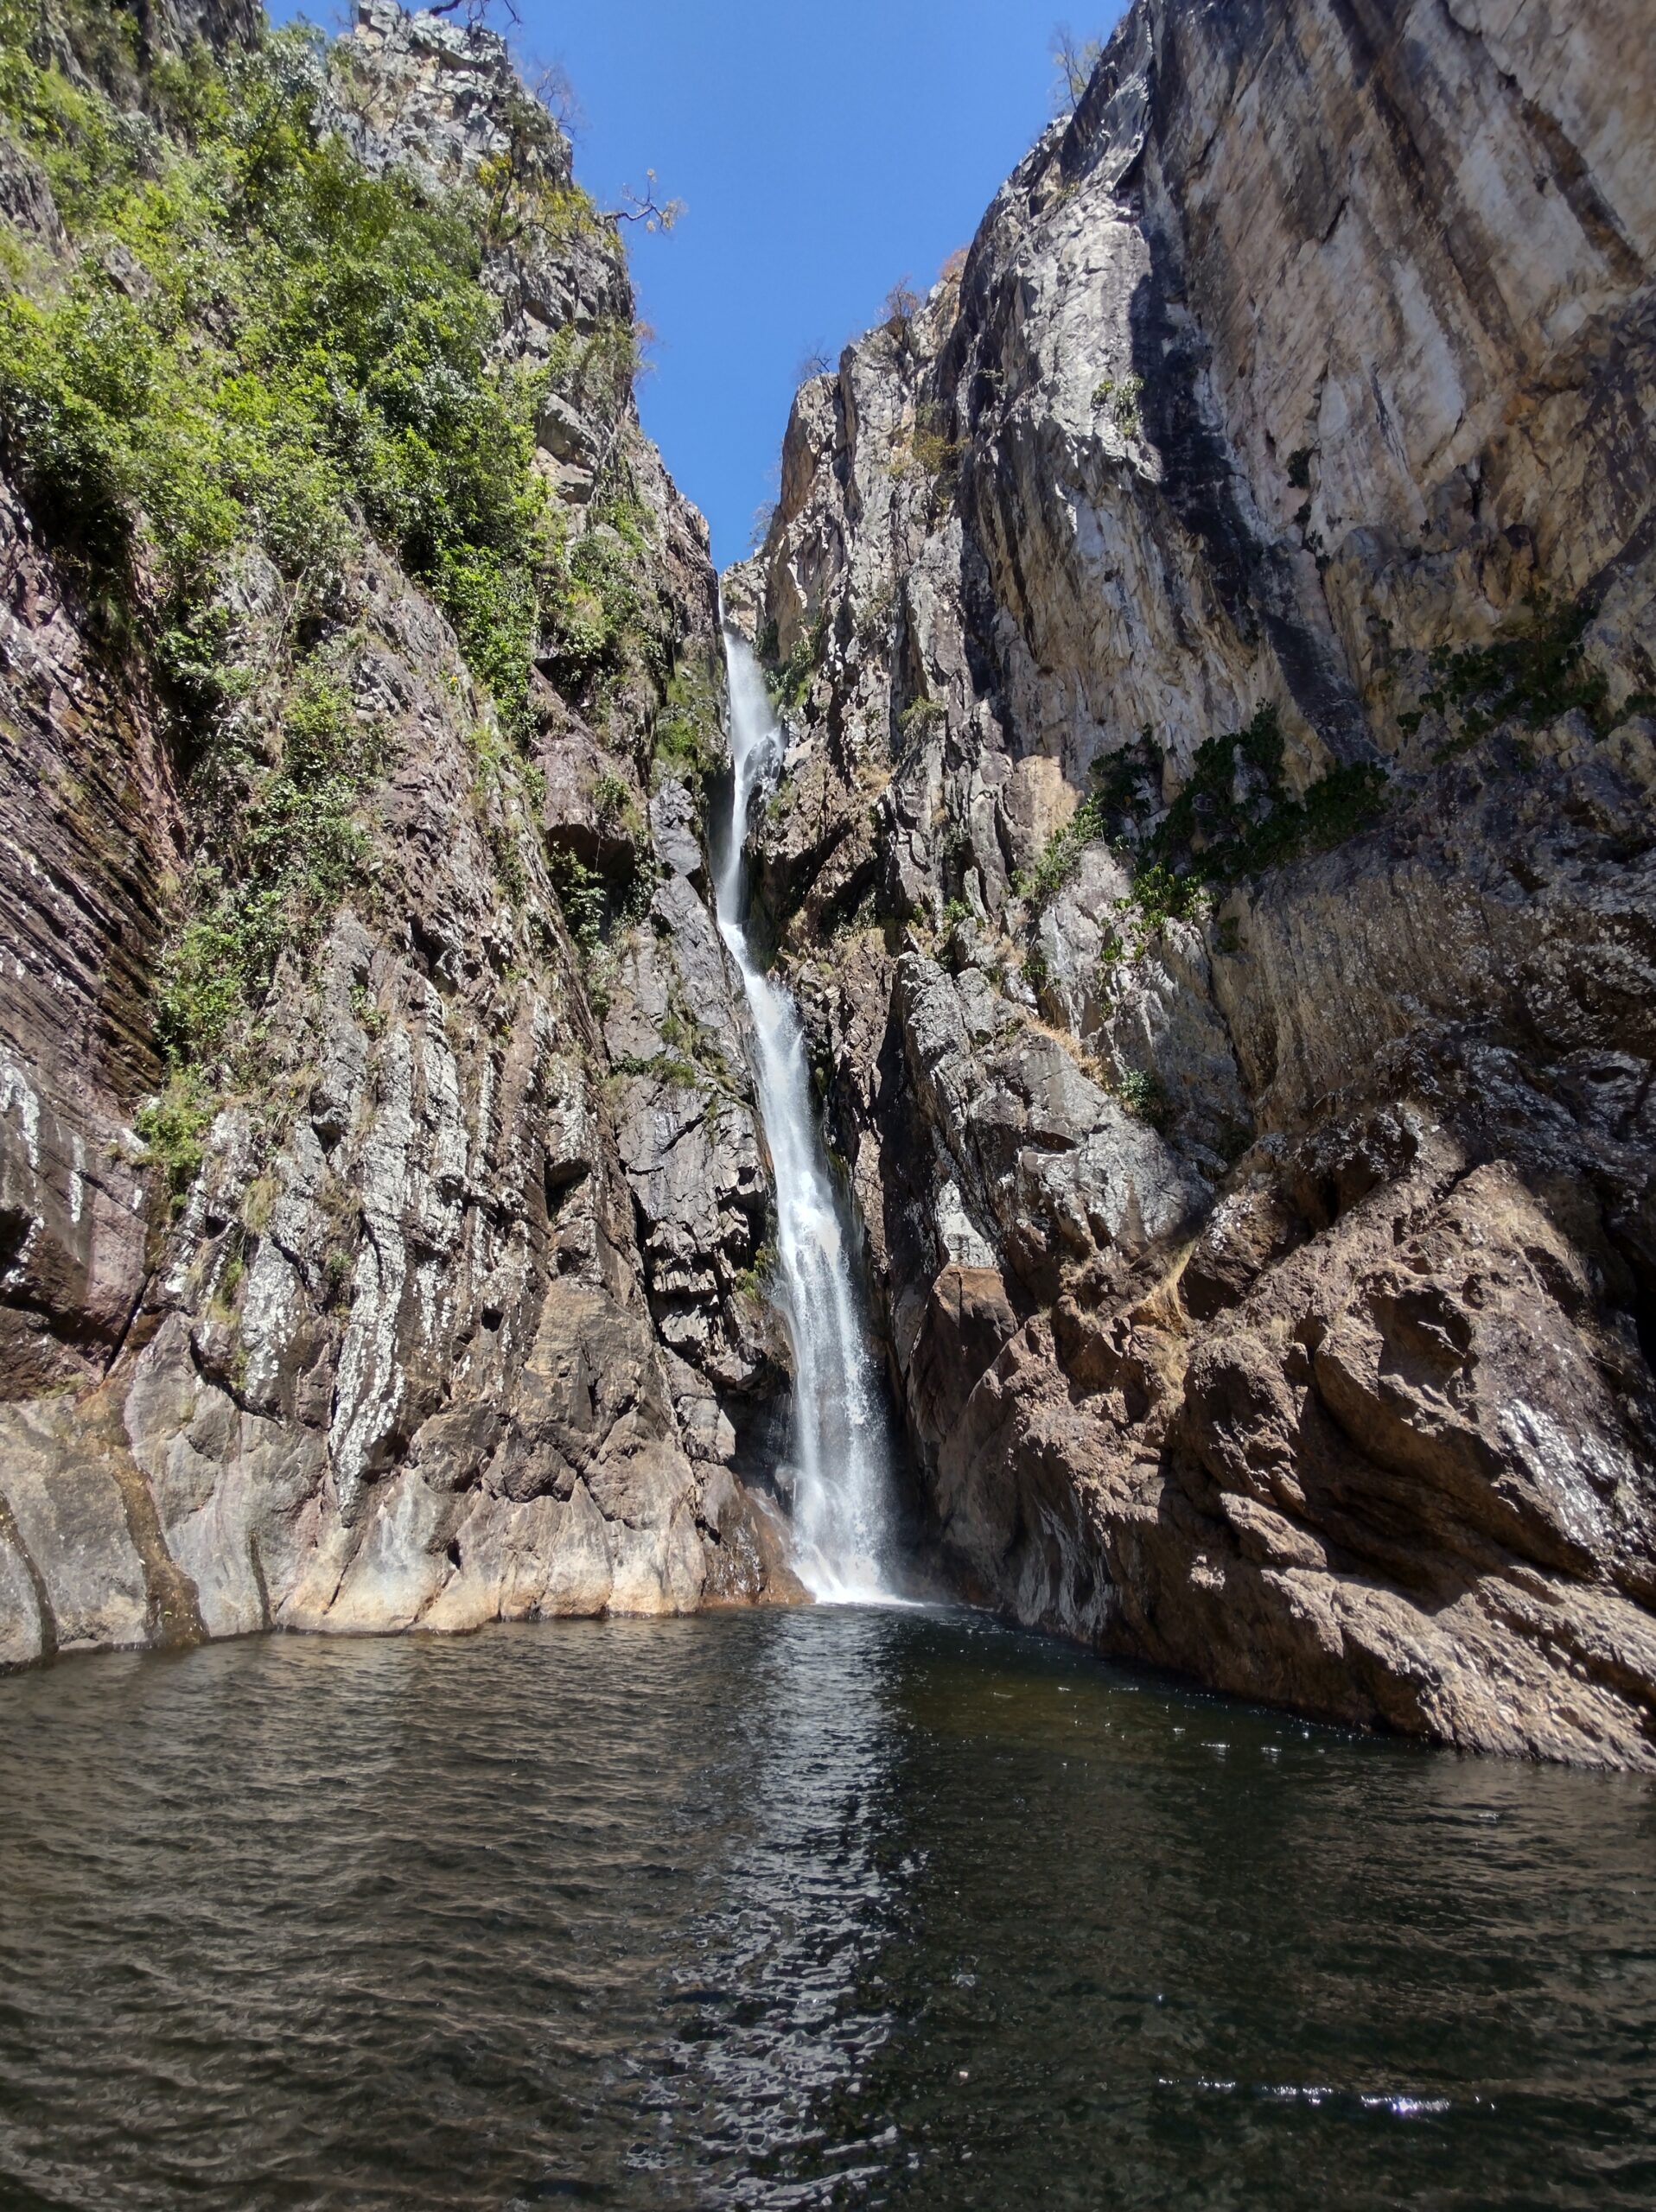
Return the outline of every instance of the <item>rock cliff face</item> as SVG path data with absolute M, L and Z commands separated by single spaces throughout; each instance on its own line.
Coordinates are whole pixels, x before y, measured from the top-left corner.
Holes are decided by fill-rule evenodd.
M 8 311 L 6 481 L 0 487 L 0 1661 L 116 1643 L 184 1641 L 265 1627 L 462 1629 L 497 1617 L 672 1610 L 790 1592 L 769 1516 L 736 1477 L 740 1435 L 765 1425 L 784 1375 L 750 1276 L 767 1202 L 731 986 L 709 908 L 701 786 L 719 767 L 716 597 L 704 531 L 640 433 L 631 397 L 633 304 L 616 230 L 573 187 L 567 143 L 521 86 L 498 39 L 364 0 L 354 31 L 328 51 L 293 35 L 268 44 L 233 10 L 132 24 L 92 7 L 16 28 L 0 191 L 22 277 Z M 43 424 L 63 443 L 99 397 L 74 381 L 106 315 L 131 312 L 160 361 L 175 267 L 144 223 L 145 191 L 189 193 L 227 173 L 235 226 L 268 222 L 270 252 L 306 270 L 305 221 L 456 226 L 443 252 L 476 267 L 472 294 L 419 276 L 382 341 L 426 315 L 437 352 L 476 313 L 481 385 L 531 409 L 506 523 L 452 526 L 423 558 L 362 518 L 376 483 L 435 468 L 442 392 L 380 393 L 370 359 L 349 424 L 328 413 L 315 467 L 368 486 L 332 504 L 326 575 L 287 555 L 253 495 L 190 604 L 191 637 L 211 641 L 216 688 L 188 687 L 145 643 L 165 618 L 150 584 L 184 525 L 156 512 L 187 458 L 114 503 L 127 551 L 109 563 L 43 478 Z M 186 313 L 212 343 L 249 349 L 262 271 L 240 292 L 195 268 Z M 97 130 L 139 149 L 126 201 L 52 162 Z M 493 550 L 533 503 L 539 613 L 507 654 L 527 582 Z M 329 336 L 366 281 L 339 249 L 325 319 Z M 40 350 L 84 299 L 81 353 Z M 249 113 L 290 132 L 255 169 Z M 216 390 L 211 435 L 235 423 L 233 379 Z M 112 624 L 99 593 L 119 587 L 135 613 Z M 445 482 L 489 481 L 464 450 Z
M 1309 1713 L 1529 1755 L 1656 1767 L 1656 925 L 1655 181 L 1646 152 L 1656 91 L 1645 10 L 1475 0 L 1284 0 L 1276 6 L 1136 0 L 1073 117 L 1054 127 L 999 195 L 962 264 L 798 394 L 768 543 L 728 584 L 790 702 L 789 772 L 764 830 L 761 890 L 780 959 L 806 1006 L 831 1129 L 858 1205 L 893 1376 L 939 1554 L 973 1591 L 1024 1619 Z

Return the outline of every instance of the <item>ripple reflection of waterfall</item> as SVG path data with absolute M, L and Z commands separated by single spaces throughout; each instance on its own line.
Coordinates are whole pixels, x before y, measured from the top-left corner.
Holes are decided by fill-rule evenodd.
M 672 2052 L 679 2123 L 710 2161 L 739 2169 L 721 2203 L 774 2207 L 796 2202 L 782 2179 L 820 2143 L 826 2113 L 844 2108 L 895 2028 L 877 1962 L 901 1918 L 895 1817 L 905 1732 L 892 1678 L 901 1618 L 869 1613 L 845 1618 L 834 1630 L 810 1614 L 787 1617 L 764 1649 L 739 1726 L 750 1755 L 744 1770 L 740 1822 L 731 1824 L 712 1903 L 694 1926 L 694 1961 L 675 1976 L 694 2020 Z M 874 2185 L 890 2154 L 889 2115 L 871 2112 L 835 2146 L 840 2188 Z M 824 2201 L 807 2188 L 797 2202 Z
M 878 1599 L 890 1595 L 890 1456 L 879 1381 L 867 1347 L 837 1198 L 815 1120 L 799 1020 L 789 994 L 761 973 L 751 955 L 746 928 L 744 845 L 752 799 L 773 781 L 781 765 L 782 739 L 755 655 L 740 637 L 726 629 L 733 766 L 731 813 L 715 889 L 720 928 L 739 971 L 753 1026 L 756 1096 L 774 1168 L 778 1216 L 776 1290 L 791 1338 L 795 1367 L 793 1522 L 797 1571 L 815 1598 L 835 1602 Z
M 472 1639 L 255 1637 L 175 1655 L 110 1655 L 0 1679 L 0 2205 L 87 2212 L 457 2212 L 576 2204 L 620 2212 L 945 2212 L 1178 2206 L 1180 2212 L 1373 2212 L 1377 2206 L 1645 2212 L 1656 2202 L 1656 1952 L 1650 1904 L 1656 1799 L 1643 1779 L 1461 1757 L 1311 1726 L 1135 1675 L 963 1612 L 826 1606 L 492 1629 Z

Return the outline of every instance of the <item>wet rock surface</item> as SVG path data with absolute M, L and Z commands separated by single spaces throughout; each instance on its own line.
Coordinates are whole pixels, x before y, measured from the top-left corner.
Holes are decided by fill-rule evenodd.
M 798 395 L 769 541 L 724 593 L 773 669 L 790 746 L 755 852 L 756 929 L 797 996 L 914 1459 L 916 1514 L 943 1574 L 1021 1619 L 1304 1712 L 1532 1757 L 1656 1767 L 1656 913 L 1650 41 L 1640 9 L 1301 1 L 1275 10 L 1136 0 L 1084 94 L 1000 192 L 966 257 Z M 799 1595 L 766 1477 L 786 1427 L 788 1351 L 761 1293 L 772 1205 L 736 985 L 712 916 L 704 804 L 720 766 L 717 603 L 704 528 L 670 483 L 611 365 L 634 308 L 615 231 L 574 194 L 568 144 L 487 34 L 366 1 L 321 69 L 319 111 L 367 176 L 413 175 L 426 195 L 521 189 L 550 219 L 490 230 L 478 259 L 500 365 L 538 378 L 534 461 L 582 566 L 565 635 L 541 641 L 513 742 L 430 588 L 365 541 L 325 615 L 345 713 L 373 760 L 357 817 L 366 862 L 310 949 L 278 958 L 258 1014 L 257 1078 L 221 1083 L 194 1152 L 157 1147 L 158 992 L 201 830 L 166 701 L 111 645 L 79 570 L 16 484 L 0 485 L 0 1658 L 288 1627 L 379 1632 L 606 1611 L 656 1613 Z M 0 213 L 24 257 L 76 253 L 43 169 L 0 142 Z M 247 560 L 223 610 L 248 668 L 275 666 L 293 614 L 277 574 Z M 255 38 L 242 10 L 154 10 L 144 52 Z M 608 588 L 644 643 L 603 686 L 588 675 Z M 114 243 L 100 264 L 124 298 L 144 271 Z
M 1656 696 L 1650 313 L 1656 219 L 1641 143 L 1656 96 L 1638 9 L 1240 8 L 1138 0 L 1072 117 L 1054 125 L 992 205 L 967 256 L 798 394 L 768 542 L 725 586 L 789 699 L 789 776 L 767 820 L 757 875 L 780 958 L 807 1012 L 832 1140 L 846 1167 L 933 1541 L 948 1571 L 1016 1617 L 1303 1711 L 1513 1753 L 1656 1766 L 1653 1033 Z

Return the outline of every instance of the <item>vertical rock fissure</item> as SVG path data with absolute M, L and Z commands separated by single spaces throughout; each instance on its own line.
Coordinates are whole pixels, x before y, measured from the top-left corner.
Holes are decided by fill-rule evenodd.
M 38 1620 L 39 1658 L 47 1659 L 55 1657 L 58 1647 L 57 1624 L 48 1586 L 28 1547 L 6 1498 L 0 1497 L 0 1546 L 12 1550 L 34 1595 Z
M 723 587 L 787 671 L 787 773 L 754 832 L 766 924 L 828 1073 L 825 1112 L 854 1181 L 917 1493 L 941 1573 L 1023 1622 L 1326 1717 L 1532 1755 L 1651 1768 L 1653 1550 L 1650 910 L 1656 733 L 1647 293 L 1653 239 L 1625 87 L 1648 101 L 1648 45 L 1633 0 L 1466 32 L 1438 5 L 1137 0 L 1069 122 L 1056 122 L 993 203 L 968 252 L 797 394 L 765 544 Z

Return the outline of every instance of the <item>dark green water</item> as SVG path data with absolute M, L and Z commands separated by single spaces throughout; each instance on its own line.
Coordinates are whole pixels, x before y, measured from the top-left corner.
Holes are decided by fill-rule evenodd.
M 1355 1739 L 1172 1690 L 959 1616 L 830 1611 L 498 1631 L 461 1643 L 261 1640 L 169 1658 L 111 1656 L 0 1681 L 0 2203 L 9 2207 L 893 2206 L 939 2208 L 1648 2207 L 1656 2202 L 1656 1795 L 1646 1786 Z

